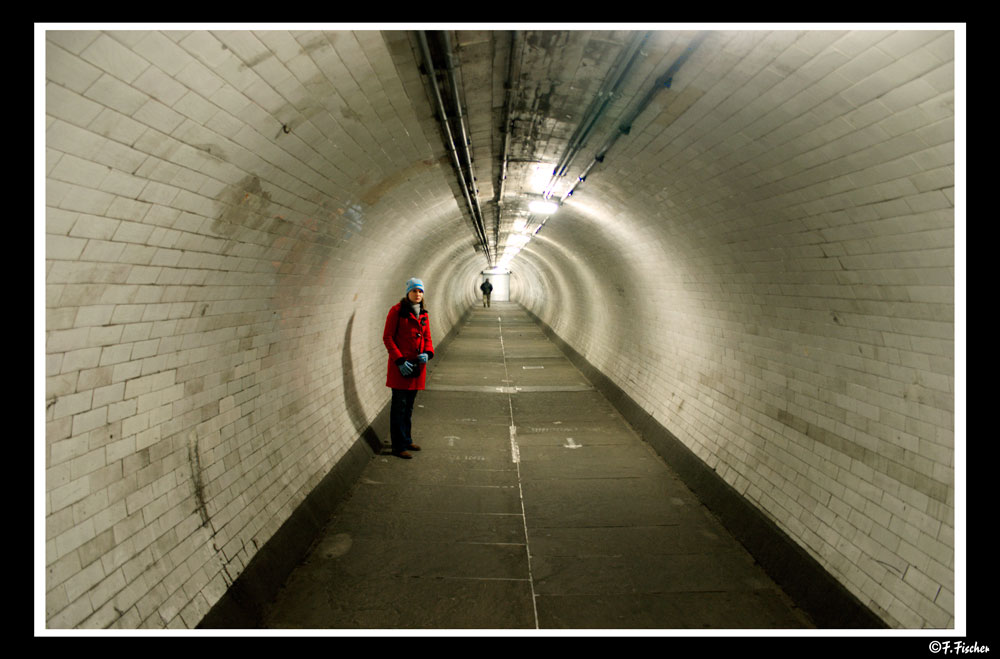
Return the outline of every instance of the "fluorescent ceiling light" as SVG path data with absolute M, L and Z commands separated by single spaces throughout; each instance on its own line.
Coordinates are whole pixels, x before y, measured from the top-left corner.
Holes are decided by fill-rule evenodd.
M 533 167 L 530 175 L 530 179 L 528 183 L 528 188 L 535 193 L 540 194 L 544 191 L 552 177 L 552 173 L 555 165 L 546 163 L 538 163 Z
M 530 213 L 543 214 L 547 215 L 552 214 L 558 210 L 558 206 L 555 202 L 533 201 L 529 204 Z

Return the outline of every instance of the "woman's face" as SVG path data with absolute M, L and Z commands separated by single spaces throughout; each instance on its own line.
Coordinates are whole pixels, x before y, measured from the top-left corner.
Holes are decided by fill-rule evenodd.
M 408 298 L 412 304 L 416 304 L 422 302 L 423 296 L 423 291 L 418 288 L 413 288 L 408 294 Z

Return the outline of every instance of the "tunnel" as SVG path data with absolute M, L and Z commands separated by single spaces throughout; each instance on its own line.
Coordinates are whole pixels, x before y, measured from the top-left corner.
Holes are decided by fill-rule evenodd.
M 35 223 L 44 245 L 44 406 L 35 443 L 44 481 L 43 622 L 46 629 L 198 629 L 249 599 L 271 597 L 331 510 L 387 440 L 385 317 L 413 276 L 424 281 L 433 335 L 443 358 L 483 303 L 479 285 L 487 276 L 503 280 L 503 302 L 538 327 L 741 538 L 760 561 L 808 575 L 804 596 L 852 603 L 864 625 L 904 630 L 956 627 L 956 456 L 964 438 L 957 426 L 956 281 L 960 279 L 962 139 L 963 26 L 695 27 L 560 28 L 554 24 L 514 30 L 475 25 L 447 30 L 306 28 L 36 26 L 37 93 L 45 115 L 38 146 L 45 193 Z

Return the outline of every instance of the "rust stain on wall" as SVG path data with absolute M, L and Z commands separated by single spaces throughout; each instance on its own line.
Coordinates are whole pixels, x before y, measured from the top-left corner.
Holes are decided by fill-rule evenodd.
M 229 187 L 219 194 L 216 199 L 221 205 L 221 212 L 212 225 L 213 232 L 226 237 L 233 237 L 241 227 L 259 230 L 271 219 L 267 211 L 271 203 L 271 195 L 264 190 L 258 177 L 249 175 L 237 184 Z

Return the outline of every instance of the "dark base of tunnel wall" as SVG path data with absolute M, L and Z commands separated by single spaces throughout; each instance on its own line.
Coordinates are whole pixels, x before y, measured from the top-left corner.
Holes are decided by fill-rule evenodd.
M 389 403 L 387 403 L 346 453 L 266 543 L 261 547 L 227 591 L 198 624 L 196 629 L 256 629 L 261 627 L 264 608 L 276 595 L 291 573 L 306 557 L 313 543 L 328 522 L 333 511 L 354 484 L 373 457 L 381 453 L 383 446 L 382 436 L 386 436 L 389 423 Z M 443 352 L 449 342 L 465 323 L 472 310 L 471 307 L 443 339 L 435 342 L 438 356 Z
M 264 606 L 273 599 L 292 571 L 305 557 L 314 540 L 326 524 L 335 506 L 343 497 L 378 450 L 377 445 L 382 443 L 374 429 L 388 424 L 388 413 L 385 407 L 372 424 L 267 542 L 258 551 L 223 596 L 197 625 L 197 629 L 260 629 Z
M 851 593 L 799 545 L 720 476 L 612 381 L 566 343 L 545 323 L 526 308 L 528 314 L 559 347 L 571 361 L 615 407 L 646 442 L 652 446 L 706 506 L 743 545 L 767 574 L 809 615 L 818 627 L 829 629 L 885 629 L 889 626 Z

